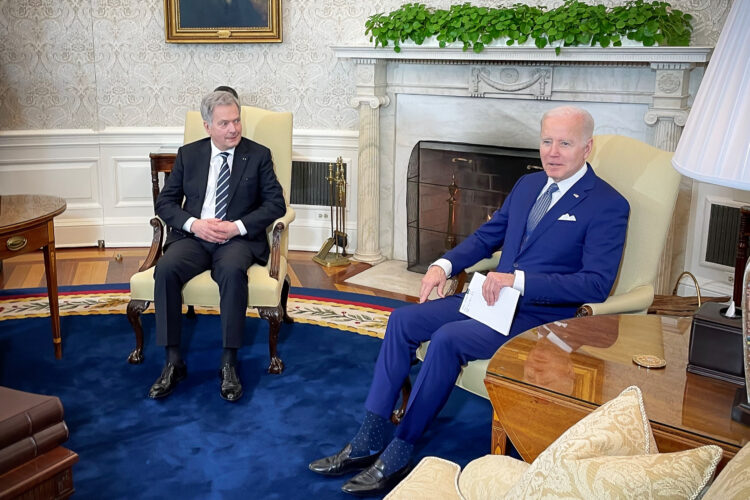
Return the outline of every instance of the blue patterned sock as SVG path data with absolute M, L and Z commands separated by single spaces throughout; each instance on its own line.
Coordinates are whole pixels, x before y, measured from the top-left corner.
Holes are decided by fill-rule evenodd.
M 411 459 L 415 445 L 397 438 L 394 438 L 386 448 L 380 457 L 380 460 L 385 464 L 384 472 L 385 476 L 390 475 L 406 466 Z
M 373 454 L 381 451 L 385 446 L 389 437 L 389 421 L 382 417 L 367 410 L 365 418 L 358 432 L 351 441 L 352 449 L 351 455 L 354 457 L 360 457 Z

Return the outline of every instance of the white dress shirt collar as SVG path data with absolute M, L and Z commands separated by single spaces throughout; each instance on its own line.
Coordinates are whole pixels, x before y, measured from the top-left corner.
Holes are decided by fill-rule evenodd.
M 222 151 L 214 144 L 212 140 L 211 141 L 211 159 L 213 159 L 221 153 L 224 152 L 230 153 L 229 154 L 228 162 L 231 167 L 231 163 L 232 165 L 231 159 L 234 155 L 235 147 L 230 148 L 224 151 Z
M 555 198 L 559 199 L 561 197 L 579 180 L 585 175 L 588 169 L 587 163 L 584 163 L 582 167 L 574 174 L 568 178 L 561 181 L 557 182 L 558 188 L 558 192 L 553 194 L 553 199 Z M 545 185 L 541 191 L 541 193 L 544 193 L 552 183 L 555 183 L 555 181 L 548 177 Z M 557 197 L 554 195 L 558 195 Z

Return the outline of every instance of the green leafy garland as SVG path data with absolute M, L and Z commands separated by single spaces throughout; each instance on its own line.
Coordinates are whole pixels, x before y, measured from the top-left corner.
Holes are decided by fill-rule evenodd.
M 385 47 L 393 42 L 395 52 L 400 52 L 400 42 L 411 40 L 420 46 L 427 38 L 435 36 L 441 48 L 456 41 L 463 43 L 463 51 L 471 48 L 478 53 L 494 40 L 507 38 L 507 45 L 524 44 L 530 37 L 538 48 L 554 45 L 556 53 L 560 53 L 560 45 L 567 46 L 585 45 L 622 46 L 622 38 L 634 39 L 646 46 L 661 45 L 688 46 L 692 32 L 691 15 L 672 8 L 668 2 L 631 0 L 620 6 L 609 8 L 603 5 L 589 5 L 576 0 L 566 0 L 562 6 L 551 10 L 541 7 L 517 4 L 510 8 L 477 7 L 467 3 L 453 6 L 448 10 L 430 8 L 421 3 L 408 3 L 387 14 L 380 13 L 372 15 L 365 23 L 366 33 L 375 44 Z

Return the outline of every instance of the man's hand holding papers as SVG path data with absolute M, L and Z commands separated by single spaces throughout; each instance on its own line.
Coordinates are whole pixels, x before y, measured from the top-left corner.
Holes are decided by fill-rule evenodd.
M 460 312 L 490 327 L 504 335 L 508 335 L 513 319 L 520 292 L 510 286 L 505 286 L 500 289 L 497 299 L 492 306 L 488 304 L 483 295 L 483 285 L 487 277 L 479 273 L 475 273 L 470 283 L 460 308 Z

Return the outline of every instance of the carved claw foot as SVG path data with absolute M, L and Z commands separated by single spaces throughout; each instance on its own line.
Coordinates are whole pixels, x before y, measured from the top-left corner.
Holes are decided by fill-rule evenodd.
M 131 364 L 140 364 L 144 361 L 144 356 L 141 348 L 136 348 L 129 354 L 128 358 L 128 362 Z
M 271 360 L 268 369 L 268 373 L 273 374 L 281 374 L 284 369 L 284 365 L 282 361 L 279 357 L 275 356 L 271 358 Z

